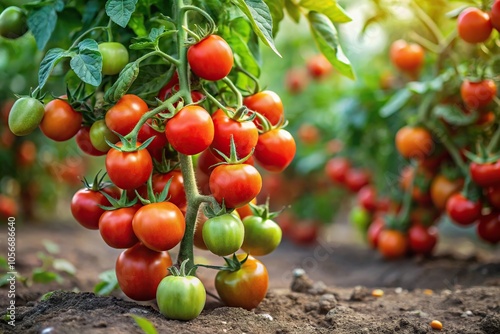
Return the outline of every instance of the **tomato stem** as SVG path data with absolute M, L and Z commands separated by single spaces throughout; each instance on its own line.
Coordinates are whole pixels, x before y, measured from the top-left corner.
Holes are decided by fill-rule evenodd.
M 241 93 L 232 81 L 227 77 L 226 77 L 221 80 L 225 83 L 226 83 L 231 90 L 236 95 L 237 99 L 237 108 L 240 108 L 243 104 L 243 98 Z
M 108 42 L 113 42 L 113 36 L 111 26 L 112 28 L 112 22 L 111 17 L 108 22 L 108 25 L 106 26 L 106 30 L 108 38 Z
M 428 29 L 431 33 L 435 39 L 438 44 L 441 45 L 444 39 L 444 37 L 439 28 L 436 24 L 422 8 L 415 2 L 411 1 L 409 6 L 413 7 L 414 11 L 416 15 Z

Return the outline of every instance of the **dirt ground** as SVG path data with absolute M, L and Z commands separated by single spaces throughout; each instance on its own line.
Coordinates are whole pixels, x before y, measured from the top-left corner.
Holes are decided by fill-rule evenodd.
M 388 262 L 381 259 L 378 254 L 357 243 L 352 242 L 351 230 L 342 224 L 325 230 L 318 244 L 307 247 L 297 247 L 285 240 L 275 253 L 261 258 L 267 267 L 271 278 L 269 292 L 259 307 L 253 311 L 224 307 L 215 299 L 209 297 L 205 310 L 197 319 L 189 322 L 169 321 L 157 312 L 154 302 L 138 303 L 131 301 L 118 291 L 107 297 L 99 297 L 91 293 L 101 271 L 113 268 L 119 250 L 112 250 L 104 244 L 97 231 L 89 231 L 71 224 L 54 224 L 47 226 L 19 226 L 17 233 L 16 269 L 25 276 L 41 264 L 36 253 L 43 249 L 43 240 L 49 240 L 58 244 L 62 251 L 56 256 L 69 260 L 77 269 L 75 277 L 65 275 L 63 283 L 35 284 L 28 288 L 19 283 L 16 287 L 16 328 L 0 320 L 0 333 L 142 333 L 130 315 L 135 314 L 148 318 L 161 333 L 364 333 L 435 333 L 428 323 L 435 319 L 443 323 L 443 333 L 475 333 L 500 334 L 500 258 L 498 250 L 480 247 L 463 238 L 454 236 L 441 243 L 436 256 L 430 259 L 417 258 Z M 210 292 L 215 293 L 213 282 L 214 271 L 200 268 L 199 275 Z M 9 301 L 6 287 L 0 289 L 0 319 L 4 314 Z M 199 251 L 199 260 L 220 264 L 219 259 Z M 384 291 L 383 297 L 373 297 L 371 293 L 377 287 Z M 43 293 L 59 290 L 43 302 L 39 300 Z M 296 268 L 302 268 L 306 274 L 297 278 L 294 274 Z M 6 249 L 6 240 L 0 240 L 0 249 Z

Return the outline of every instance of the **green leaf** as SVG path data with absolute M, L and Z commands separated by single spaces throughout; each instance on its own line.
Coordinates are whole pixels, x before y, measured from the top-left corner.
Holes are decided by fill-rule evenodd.
M 264 0 L 267 5 L 269 8 L 271 14 L 273 25 L 273 30 L 272 28 L 273 36 L 276 36 L 277 33 L 279 28 L 279 23 L 283 20 L 284 16 L 284 0 Z
M 42 295 L 39 299 L 41 301 L 45 301 L 51 298 L 52 296 L 57 290 L 53 291 L 50 291 Z
M 313 37 L 319 49 L 336 69 L 343 75 L 354 80 L 355 76 L 350 62 L 345 55 L 339 43 L 336 29 L 330 21 L 325 15 L 312 11 L 308 12 L 308 17 Z
M 108 295 L 114 290 L 118 288 L 118 284 L 117 277 L 115 272 L 116 271 L 112 269 L 101 273 L 99 276 L 100 281 L 96 285 L 94 288 L 94 292 L 98 295 Z
M 309 10 L 321 13 L 325 15 L 334 23 L 343 23 L 352 21 L 352 20 L 338 3 L 334 0 L 324 0 L 320 1 L 314 0 L 303 0 L 299 2 L 299 6 L 303 7 Z
M 130 20 L 132 15 L 135 10 L 135 6 L 138 0 L 109 0 L 106 2 L 105 9 L 107 14 L 111 19 L 114 22 L 123 28 L 125 28 Z
M 143 330 L 145 334 L 156 334 L 158 333 L 156 329 L 152 323 L 148 320 L 147 319 L 137 315 L 131 314 L 130 315 L 135 321 L 138 326 Z
M 72 263 L 65 259 L 55 259 L 53 262 L 53 268 L 56 270 L 65 272 L 71 275 L 75 275 L 76 273 L 76 269 Z
M 379 111 L 380 116 L 384 118 L 388 117 L 399 111 L 409 100 L 412 96 L 412 93 L 406 88 L 402 88 L 393 95 Z
M 150 65 L 141 66 L 140 69 L 141 75 L 134 82 L 130 88 L 128 92 L 139 96 L 144 99 L 150 96 L 156 96 L 160 89 L 167 83 L 170 78 L 171 74 L 169 71 L 170 66 L 166 65 L 148 64 Z
M 301 14 L 300 9 L 300 7 L 296 5 L 293 1 L 289 0 L 285 0 L 285 7 L 287 12 L 293 20 L 294 21 L 297 23 L 301 22 L 300 21 Z
M 8 262 L 6 258 L 2 256 L 0 256 L 0 268 L 6 270 L 10 269 L 9 268 Z
M 100 1 L 98 0 L 88 0 L 90 1 L 86 1 L 86 2 L 82 18 L 82 21 L 85 25 L 93 22 L 93 21 L 100 9 Z
M 29 13 L 27 23 L 30 30 L 33 34 L 35 38 L 38 49 L 40 50 L 44 49 L 52 34 L 56 25 L 57 21 L 57 15 L 55 7 L 52 5 L 47 5 L 35 11 Z
M 128 24 L 129 27 L 133 30 L 136 35 L 140 37 L 148 35 L 147 34 L 147 32 L 144 21 L 144 16 L 139 14 L 133 14 Z
M 460 126 L 464 126 L 472 124 L 476 122 L 479 116 L 477 112 L 470 112 L 469 114 L 465 114 L 462 109 L 455 105 L 450 105 L 438 104 L 433 109 L 435 116 L 442 118 L 448 123 L 452 125 Z
M 0 287 L 2 287 L 8 284 L 9 282 L 10 277 L 11 279 L 12 274 L 9 274 L 7 273 L 0 276 Z
M 273 37 L 273 23 L 269 8 L 263 0 L 233 0 L 236 4 L 249 19 L 252 26 L 255 32 L 263 43 L 271 48 L 277 55 L 281 57 L 281 55 L 276 48 Z
M 129 48 L 132 50 L 142 50 L 149 49 L 154 50 L 156 46 L 156 43 L 152 42 L 143 41 L 141 42 L 136 42 L 130 45 Z
M 40 268 L 36 268 L 33 270 L 32 277 L 33 281 L 37 283 L 49 283 L 55 281 L 59 283 L 63 281 L 62 277 L 58 274 L 54 272 L 50 271 L 45 271 L 44 269 Z
M 124 69 L 121 71 L 117 80 L 106 92 L 105 96 L 105 100 L 111 103 L 118 101 L 123 95 L 125 95 L 136 79 L 139 73 L 139 63 L 133 62 L 126 65 Z
M 74 54 L 71 60 L 70 65 L 79 78 L 84 82 L 97 87 L 101 82 L 102 78 L 102 56 L 98 50 L 98 46 L 96 41 L 87 38 L 78 45 L 78 53 Z

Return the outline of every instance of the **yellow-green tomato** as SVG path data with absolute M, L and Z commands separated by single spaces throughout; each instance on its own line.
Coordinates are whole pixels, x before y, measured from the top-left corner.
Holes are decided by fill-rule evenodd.
M 120 73 L 122 69 L 126 66 L 129 61 L 129 56 L 127 48 L 123 44 L 116 42 L 105 42 L 98 45 L 99 51 L 102 56 L 103 67 L 102 65 L 102 73 L 105 75 L 114 75 Z
M 93 146 L 98 150 L 102 152 L 107 152 L 110 148 L 106 141 L 107 140 L 112 143 L 115 143 L 119 141 L 119 139 L 106 125 L 105 120 L 99 120 L 94 122 L 90 129 L 89 136 L 90 136 L 90 140 Z
M 44 106 L 39 100 L 29 97 L 24 97 L 17 100 L 12 107 L 8 119 L 8 124 L 12 133 L 18 136 L 24 136 L 29 134 L 37 128 L 41 122 L 45 113 Z
M 196 318 L 202 311 L 205 305 L 206 299 L 206 291 L 202 283 L 197 277 L 191 276 L 175 276 L 169 275 L 161 281 L 157 289 L 156 297 L 158 306 L 161 313 L 167 318 L 177 320 L 190 320 Z
M 232 214 L 226 214 L 208 219 L 203 225 L 202 232 L 203 240 L 208 250 L 217 255 L 222 256 L 226 256 L 234 253 L 241 247 L 243 243 L 245 230 L 242 222 L 239 218 Z
M 248 216 L 243 221 L 245 232 L 244 241 L 242 247 L 244 251 L 255 256 L 267 255 L 276 249 L 281 242 L 282 234 L 281 227 L 272 220 L 263 218 L 256 216 Z

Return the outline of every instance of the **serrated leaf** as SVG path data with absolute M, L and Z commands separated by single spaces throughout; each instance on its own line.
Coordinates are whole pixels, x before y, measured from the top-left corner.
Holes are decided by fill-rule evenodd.
M 412 94 L 407 88 L 402 88 L 393 95 L 379 111 L 380 116 L 384 118 L 388 117 L 399 111 L 409 100 L 412 96 Z
M 55 281 L 59 283 L 63 281 L 62 277 L 58 274 L 54 272 L 50 271 L 46 271 L 41 268 L 36 268 L 33 270 L 32 277 L 33 281 L 37 283 L 49 283 Z
M 299 24 L 301 15 L 300 8 L 300 7 L 290 0 L 285 0 L 285 7 L 287 12 L 293 20 L 294 21 Z
M 300 0 L 299 6 L 303 7 L 311 11 L 314 11 L 325 15 L 334 23 L 343 23 L 353 21 L 347 14 L 341 6 L 334 0 L 325 0 L 321 1 L 313 0 Z
M 111 19 L 114 22 L 123 28 L 125 28 L 130 20 L 133 13 L 134 13 L 137 2 L 137 0 L 107 0 L 105 7 L 106 13 Z
M 53 262 L 53 268 L 56 270 L 65 272 L 71 275 L 75 275 L 76 273 L 76 269 L 72 263 L 65 259 L 55 259 Z
M 148 65 L 142 66 L 140 68 L 141 75 L 137 78 L 129 89 L 128 93 L 137 95 L 146 100 L 148 96 L 152 95 L 156 96 L 160 89 L 167 83 L 170 78 L 171 72 L 169 72 L 170 66 L 166 65 L 159 65 L 152 64 Z
M 111 103 L 118 101 L 123 95 L 125 95 L 136 79 L 139 73 L 139 63 L 133 62 L 126 65 L 122 71 L 121 71 L 117 80 L 106 92 L 105 96 L 105 100 Z
M 78 44 L 78 48 L 80 52 L 84 50 L 87 50 L 98 51 L 98 44 L 95 40 L 91 39 L 85 39 Z
M 144 16 L 141 14 L 133 14 L 129 22 L 128 21 L 128 26 L 133 30 L 136 35 L 140 37 L 148 35 L 147 34 L 147 32 L 144 21 Z
M 62 58 L 70 56 L 65 50 L 58 48 L 54 48 L 56 49 L 51 49 L 47 52 L 40 65 L 38 76 L 39 85 L 40 89 L 44 87 L 53 69 Z
M 153 324 L 148 320 L 147 319 L 137 315 L 131 314 L 130 315 L 135 321 L 138 326 L 143 330 L 145 334 L 157 334 L 157 331 Z
M 56 25 L 57 21 L 57 15 L 55 7 L 52 5 L 46 5 L 38 10 L 31 12 L 28 17 L 27 23 L 30 31 L 31 31 L 35 38 L 38 49 L 40 50 L 44 49 L 52 34 Z
M 80 50 L 80 52 L 72 57 L 70 64 L 76 75 L 84 82 L 94 86 L 98 86 L 102 80 L 102 57 L 99 51 L 84 49 L 85 50 Z
M 160 38 L 164 33 L 165 31 L 165 27 L 163 26 L 159 28 L 152 28 L 148 36 L 151 42 L 152 40 L 153 42 Z M 172 31 L 168 34 L 173 33 L 173 31 Z
M 284 0 L 264 0 L 268 7 L 270 11 L 273 23 L 273 27 L 272 32 L 275 37 L 277 33 L 279 28 L 279 23 L 283 20 L 284 16 Z
M 323 54 L 338 71 L 341 74 L 351 79 L 355 79 L 355 75 L 350 62 L 345 55 L 339 43 L 336 29 L 331 22 L 325 15 L 312 11 L 310 11 L 307 16 L 309 21 L 313 37 L 319 49 Z
M 464 126 L 472 124 L 476 122 L 479 116 L 477 112 L 470 112 L 469 114 L 465 114 L 462 109 L 455 105 L 449 105 L 439 104 L 434 107 L 433 110 L 435 116 L 442 118 L 448 123 L 452 125 L 460 126 Z
M 273 37 L 273 23 L 269 8 L 263 0 L 234 0 L 237 5 L 248 18 L 255 32 L 260 39 L 263 43 L 271 48 L 277 55 L 281 57 L 281 55 L 276 48 Z

